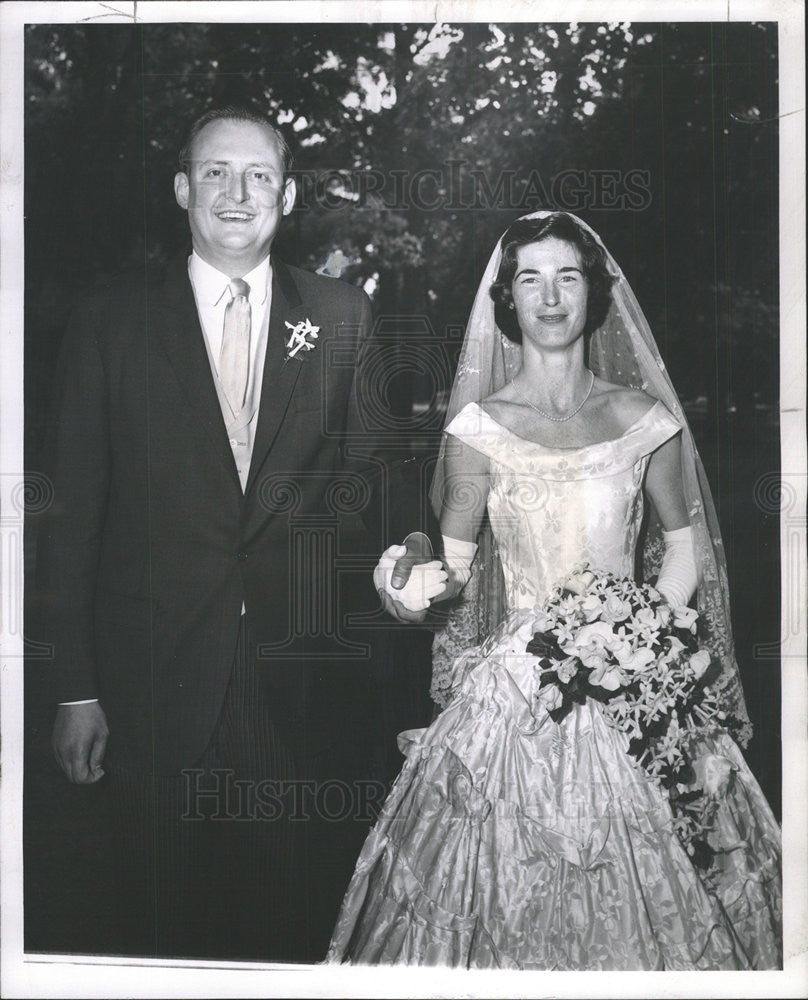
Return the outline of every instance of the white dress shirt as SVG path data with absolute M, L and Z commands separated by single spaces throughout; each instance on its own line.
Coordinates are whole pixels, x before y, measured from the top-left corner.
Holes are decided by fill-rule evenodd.
M 232 423 L 227 419 L 227 402 L 222 402 L 224 419 L 230 434 L 229 438 L 242 488 L 246 486 L 257 422 L 266 352 L 269 316 L 271 305 L 271 287 L 272 273 L 268 256 L 262 263 L 242 277 L 250 287 L 249 299 L 251 310 L 250 360 L 245 406 L 237 421 Z M 212 373 L 218 389 L 219 372 L 218 365 L 222 342 L 225 309 L 230 300 L 229 277 L 207 263 L 194 251 L 189 259 L 189 276 L 193 288 Z
M 222 341 L 225 308 L 230 299 L 229 284 L 230 278 L 206 262 L 194 251 L 190 256 L 188 266 L 189 276 L 194 292 L 201 325 L 214 365 L 214 374 L 218 378 L 218 362 Z M 263 366 L 256 372 L 256 364 L 259 348 L 257 332 L 264 326 L 264 319 L 271 306 L 271 270 L 269 256 L 254 269 L 241 277 L 250 287 L 249 299 L 251 308 L 250 369 L 251 379 L 256 375 L 259 383 L 263 372 Z

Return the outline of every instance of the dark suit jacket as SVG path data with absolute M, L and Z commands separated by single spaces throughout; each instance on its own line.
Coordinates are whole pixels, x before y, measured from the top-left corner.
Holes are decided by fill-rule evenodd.
M 361 523 L 355 511 L 344 510 L 373 477 L 373 462 L 344 460 L 344 433 L 363 440 L 357 401 L 357 341 L 367 337 L 372 321 L 366 294 L 345 283 L 292 268 L 274 259 L 269 338 L 254 451 L 246 491 L 242 493 L 212 379 L 184 256 L 171 264 L 113 282 L 87 298 L 71 320 L 60 363 L 47 464 L 55 499 L 39 537 L 38 566 L 47 624 L 46 639 L 54 643 L 53 688 L 57 702 L 99 697 L 110 725 L 109 763 L 167 773 L 192 765 L 206 747 L 220 710 L 232 663 L 243 601 L 254 638 L 268 650 L 261 664 L 286 738 L 315 751 L 306 721 L 308 652 L 322 640 L 323 628 L 298 627 L 294 657 L 284 645 L 300 613 L 327 615 L 335 598 L 320 578 L 336 510 L 342 550 L 356 543 Z M 287 326 L 307 318 L 320 329 L 316 349 L 284 362 Z M 291 553 L 312 549 L 302 580 Z M 346 470 L 353 478 L 346 490 L 334 489 L 334 477 Z

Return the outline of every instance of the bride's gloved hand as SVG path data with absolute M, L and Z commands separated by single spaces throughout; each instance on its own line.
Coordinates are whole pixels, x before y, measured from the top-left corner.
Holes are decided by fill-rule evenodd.
M 434 557 L 429 539 L 421 533 L 413 533 L 406 538 L 404 544 L 391 546 L 383 553 L 374 571 L 374 583 L 384 607 L 393 617 L 402 622 L 422 622 L 433 598 L 444 592 L 448 576 L 441 561 Z
M 472 564 L 477 551 L 475 543 L 442 535 L 444 555 L 440 562 L 432 558 L 432 548 L 428 538 L 421 533 L 414 533 L 405 539 L 405 545 L 389 547 L 383 554 L 374 572 L 374 581 L 385 609 L 399 621 L 422 622 L 433 600 L 446 600 L 458 595 L 470 578 Z
M 471 576 L 471 569 L 478 547 L 475 543 L 445 535 L 442 535 L 444 565 L 448 573 L 448 579 L 445 591 L 440 600 L 452 599 L 464 588 Z
M 672 607 L 687 605 L 698 586 L 698 571 L 694 555 L 693 532 L 689 525 L 682 528 L 663 532 L 665 552 L 656 584 L 656 588 Z

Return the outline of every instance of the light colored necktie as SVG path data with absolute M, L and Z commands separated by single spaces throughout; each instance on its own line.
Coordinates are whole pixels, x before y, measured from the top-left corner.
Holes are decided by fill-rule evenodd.
M 232 297 L 225 310 L 222 342 L 219 359 L 219 375 L 226 397 L 235 416 L 239 413 L 244 403 L 248 383 L 251 312 L 249 301 L 250 286 L 241 279 L 234 279 L 228 284 Z

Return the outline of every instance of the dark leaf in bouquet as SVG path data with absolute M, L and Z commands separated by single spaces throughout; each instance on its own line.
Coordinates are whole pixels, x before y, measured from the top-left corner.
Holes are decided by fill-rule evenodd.
M 588 691 L 577 685 L 575 687 L 569 686 L 565 689 L 565 693 L 569 696 L 570 700 L 575 703 L 580 705 L 584 704 L 588 695 Z
M 677 763 L 675 766 L 672 766 L 671 772 L 675 782 L 678 785 L 686 783 L 686 777 L 689 766 L 686 761 Z
M 614 698 L 624 693 L 625 688 L 619 688 L 615 690 L 609 690 L 597 685 L 588 685 L 586 690 L 585 695 L 601 703 L 606 703 L 610 701 Z
M 641 725 L 646 735 L 651 738 L 662 736 L 666 733 L 670 722 L 670 715 L 665 714 L 647 721 Z
M 640 698 L 641 690 L 641 686 L 639 680 L 634 679 L 627 685 L 620 689 L 620 693 L 624 694 L 629 701 L 635 701 Z
M 646 737 L 633 737 L 629 742 L 628 751 L 635 759 L 639 760 L 648 748 L 649 743 Z
M 672 627 L 671 634 L 681 641 L 689 653 L 697 652 L 698 647 L 698 638 L 688 629 L 680 627 Z
M 560 707 L 556 709 L 548 711 L 548 714 L 553 721 L 557 723 L 561 721 L 572 710 L 573 702 L 566 697 L 566 692 Z
M 597 689 L 590 685 L 588 679 L 592 672 L 591 668 L 587 668 L 581 664 L 578 670 L 571 680 L 564 688 L 565 692 L 569 695 L 572 700 L 579 704 L 583 704 L 588 696 L 595 697 L 594 693 Z
M 551 683 L 558 683 L 558 676 L 555 670 L 547 670 L 541 675 L 539 687 L 542 688 Z
M 694 839 L 691 843 L 694 852 L 691 856 L 694 866 L 702 870 L 707 870 L 712 866 L 715 853 L 705 839 Z
M 564 659 L 565 655 L 559 646 L 556 637 L 549 633 L 536 632 L 533 637 L 528 643 L 526 647 L 527 652 L 540 657 L 547 657 L 553 660 L 559 661 Z
M 677 805 L 683 808 L 696 802 L 703 797 L 703 791 L 700 789 L 697 789 L 684 792 L 672 792 L 672 799 L 675 798 Z

